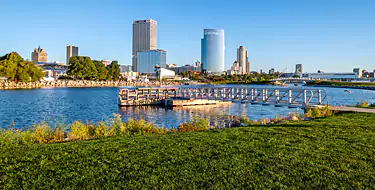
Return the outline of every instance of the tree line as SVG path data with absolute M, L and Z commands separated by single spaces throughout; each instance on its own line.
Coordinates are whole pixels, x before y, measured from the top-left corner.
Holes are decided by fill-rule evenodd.
M 76 79 L 80 79 L 85 80 L 83 79 L 94 80 L 119 80 L 120 78 L 120 69 L 119 65 L 117 61 L 112 61 L 111 64 L 106 67 L 102 62 L 97 60 L 93 60 L 92 61 L 90 57 L 82 56 L 74 56 L 70 58 L 67 73 L 67 75 L 72 77 Z
M 33 82 L 37 81 L 45 75 L 42 68 L 39 67 L 35 65 L 31 62 L 29 61 L 25 61 L 18 53 L 14 52 L 12 52 L 0 57 L 0 76 L 2 77 L 6 77 L 8 81 L 23 82 Z

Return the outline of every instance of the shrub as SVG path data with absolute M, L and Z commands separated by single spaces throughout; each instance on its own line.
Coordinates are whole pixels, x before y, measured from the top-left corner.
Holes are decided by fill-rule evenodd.
M 242 123 L 246 124 L 246 125 L 250 124 L 250 121 L 248 117 L 246 116 L 241 116 L 240 121 Z
M 357 103 L 357 107 L 362 108 L 368 108 L 369 106 L 369 102 L 365 100 L 361 101 L 358 105 Z
M 259 125 L 261 123 L 256 120 L 254 120 L 250 122 L 250 125 Z
M 304 113 L 303 117 L 306 118 L 313 118 L 313 112 L 311 108 L 307 109 L 308 110 Z
M 58 127 L 54 129 L 54 132 L 53 132 L 51 141 L 54 142 L 60 142 L 64 141 L 65 131 L 63 128 L 59 127 Z
M 263 125 L 267 124 L 267 120 L 264 118 L 260 119 L 259 120 L 259 124 Z
M 274 123 L 280 123 L 282 120 L 282 118 L 277 115 L 276 115 L 274 119 L 273 118 Z
M 318 118 L 322 117 L 321 110 L 320 108 L 316 107 L 315 106 L 312 110 L 312 114 L 313 118 Z
M 208 119 L 198 118 L 194 118 L 193 120 L 188 123 L 181 124 L 178 128 L 178 131 L 181 132 L 188 132 L 197 131 L 208 130 L 210 126 L 209 126 L 208 122 L 209 123 Z
M 110 128 L 113 128 L 113 132 L 115 133 L 114 135 L 118 136 L 122 136 L 127 134 L 127 130 L 125 125 L 126 124 L 122 122 L 121 115 L 117 114 L 113 114 L 114 117 L 111 119 L 110 124 Z M 131 119 L 128 122 L 134 121 Z
M 27 144 L 31 144 L 35 143 L 35 139 L 33 135 L 34 135 L 32 131 L 28 130 L 24 131 L 18 130 L 16 133 L 15 131 L 13 135 L 17 136 L 18 140 L 18 144 L 26 145 Z
M 70 140 L 84 140 L 89 139 L 89 127 L 82 123 L 83 122 L 75 121 L 70 126 L 70 130 L 67 135 Z
M 37 125 L 33 131 L 32 133 L 32 137 L 35 142 L 39 144 L 47 143 L 50 142 L 53 137 L 53 133 L 51 131 L 50 127 L 43 121 L 41 125 Z
M 16 137 L 15 133 L 10 130 L 8 130 L 0 129 L 0 146 L 1 148 L 14 145 L 17 141 L 17 137 Z
M 322 109 L 322 117 L 328 117 L 333 115 L 333 111 L 329 108 L 330 107 L 326 105 L 326 107 L 325 105 Z
M 94 136 L 97 138 L 101 138 L 106 137 L 110 135 L 110 131 L 108 130 L 106 124 L 105 126 L 104 122 L 99 122 L 97 126 L 95 127 L 94 132 Z

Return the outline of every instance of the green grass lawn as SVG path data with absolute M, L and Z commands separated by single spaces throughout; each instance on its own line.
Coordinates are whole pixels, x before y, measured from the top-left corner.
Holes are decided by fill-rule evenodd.
M 116 189 L 166 188 L 185 189 L 201 188 L 218 189 L 251 188 L 290 188 L 317 189 L 338 188 L 375 189 L 375 115 L 347 113 L 329 118 L 306 121 L 291 122 L 272 126 L 245 127 L 201 132 L 166 134 L 158 136 L 154 135 L 111 138 L 99 140 L 69 142 L 65 143 L 18 146 L 0 150 L 0 188 L 10 189 L 58 189 L 62 188 L 87 189 L 101 188 Z

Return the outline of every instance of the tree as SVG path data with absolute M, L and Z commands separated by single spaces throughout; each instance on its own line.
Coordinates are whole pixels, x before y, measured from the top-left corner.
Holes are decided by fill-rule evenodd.
M 11 81 L 30 82 L 34 82 L 38 80 L 44 76 L 43 69 L 33 64 L 32 62 L 28 61 L 24 61 L 22 57 L 17 53 L 16 52 L 12 52 L 12 53 L 7 54 L 2 57 L 0 57 L 0 76 L 3 76 L 9 78 L 7 79 Z
M 110 65 L 107 68 L 108 72 L 107 76 L 107 80 L 119 80 L 120 74 L 120 68 L 118 64 L 118 61 L 112 61 Z
M 17 53 L 16 52 L 12 52 L 12 53 L 7 54 L 0 58 L 0 75 L 8 78 L 8 80 L 13 81 L 16 79 L 17 67 L 18 63 L 23 61 L 22 57 Z
M 182 75 L 180 76 L 186 77 L 188 75 L 186 74 L 188 73 L 184 72 L 179 73 Z
M 94 64 L 90 58 L 91 57 L 79 56 L 72 56 L 69 60 L 69 65 L 67 73 L 69 76 L 73 76 L 76 78 L 83 79 L 81 80 L 88 79 L 96 79 L 97 77 L 97 72 L 95 64 Z
M 101 80 L 105 80 L 107 75 L 107 71 L 106 67 L 101 61 L 95 60 L 92 62 L 95 64 L 97 72 L 97 78 L 95 79 Z

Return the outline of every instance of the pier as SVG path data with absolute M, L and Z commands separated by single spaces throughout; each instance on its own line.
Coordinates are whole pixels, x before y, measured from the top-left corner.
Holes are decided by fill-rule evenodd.
M 327 95 L 324 90 L 316 89 L 286 88 L 256 88 L 220 87 L 187 87 L 159 88 L 151 87 L 149 88 L 132 88 L 120 89 L 119 94 L 119 106 L 134 106 L 157 105 L 161 105 L 168 107 L 199 105 L 216 104 L 225 104 L 235 102 L 279 106 L 285 106 L 295 108 L 304 108 L 317 105 L 322 105 Z

